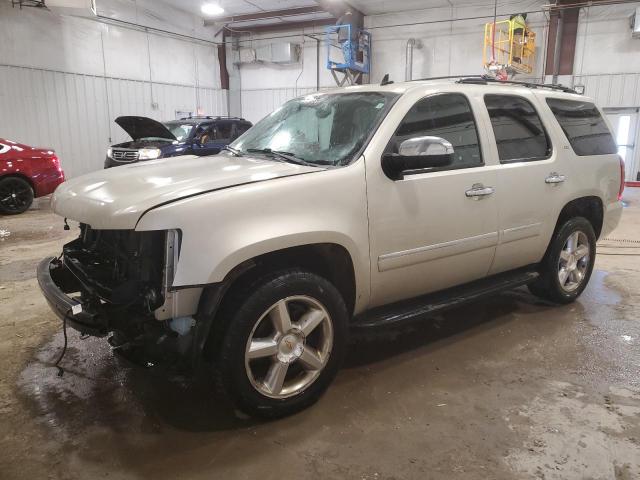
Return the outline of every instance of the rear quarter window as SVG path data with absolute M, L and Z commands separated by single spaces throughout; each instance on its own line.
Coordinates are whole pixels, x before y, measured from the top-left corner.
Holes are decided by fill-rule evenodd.
M 613 137 L 599 111 L 593 103 L 553 98 L 547 98 L 547 103 L 561 127 L 576 155 L 581 156 L 617 154 L 617 146 Z

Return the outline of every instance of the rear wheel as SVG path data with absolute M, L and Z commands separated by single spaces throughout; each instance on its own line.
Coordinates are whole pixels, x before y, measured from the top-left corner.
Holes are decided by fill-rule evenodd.
M 234 296 L 224 307 L 219 316 L 227 323 L 217 366 L 223 388 L 239 409 L 250 415 L 271 418 L 289 415 L 307 407 L 317 401 L 336 375 L 346 349 L 348 316 L 346 307 L 340 293 L 329 281 L 312 273 L 299 270 L 288 270 L 264 277 Z
M 0 180 L 0 213 L 9 215 L 22 213 L 30 207 L 34 198 L 34 193 L 29 183 L 24 179 L 17 177 L 6 177 Z
M 583 217 L 577 217 L 567 221 L 557 231 L 540 266 L 540 278 L 529 286 L 530 291 L 536 295 L 551 301 L 559 303 L 569 303 L 575 300 L 586 287 L 591 275 L 596 256 L 596 238 L 591 223 Z

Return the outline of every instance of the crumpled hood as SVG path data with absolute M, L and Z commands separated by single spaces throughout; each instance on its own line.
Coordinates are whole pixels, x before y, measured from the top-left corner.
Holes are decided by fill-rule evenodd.
M 249 157 L 239 157 L 224 154 L 210 157 L 185 156 L 141 162 L 98 171 L 69 180 L 59 186 L 52 197 L 52 207 L 57 214 L 87 224 L 96 229 L 133 229 L 144 212 L 154 207 L 186 197 L 230 187 L 323 170 L 319 168 L 303 166 L 266 159 Z

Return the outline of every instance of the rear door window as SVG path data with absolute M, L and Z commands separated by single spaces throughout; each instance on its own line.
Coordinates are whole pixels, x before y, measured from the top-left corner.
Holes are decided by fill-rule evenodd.
M 547 98 L 547 103 L 561 127 L 576 155 L 581 156 L 613 154 L 617 153 L 617 146 L 611 133 L 599 111 L 593 103 L 553 98 Z
M 510 95 L 497 95 L 491 94 L 484 97 L 485 104 L 488 110 L 498 150 L 500 162 L 505 163 L 540 160 L 548 158 L 551 153 L 551 144 L 540 117 L 532 104 L 527 100 L 521 97 Z

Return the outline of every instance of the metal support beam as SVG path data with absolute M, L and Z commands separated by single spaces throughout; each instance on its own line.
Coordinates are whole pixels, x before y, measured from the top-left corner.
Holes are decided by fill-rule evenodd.
M 203 22 L 205 26 L 209 26 L 219 24 L 225 24 L 241 22 L 246 22 L 260 20 L 274 19 L 321 13 L 325 13 L 325 10 L 319 6 L 313 6 L 309 7 L 303 7 L 277 10 L 265 11 L 255 13 L 245 14 L 207 19 Z
M 573 71 L 579 14 L 579 8 L 567 8 L 567 2 L 562 1 L 550 9 L 550 17 L 549 28 L 547 34 L 547 49 L 545 70 L 545 74 L 553 76 L 553 83 L 557 83 L 559 75 L 571 75 Z
M 219 65 L 221 88 L 225 90 L 229 90 L 229 72 L 227 66 L 227 59 L 226 32 L 223 31 L 222 36 L 223 44 L 217 46 L 217 50 Z
M 233 35 L 238 35 L 250 33 L 264 33 L 287 30 L 298 30 L 302 29 L 335 24 L 336 20 L 335 18 L 326 18 L 322 19 L 295 22 L 283 22 L 271 24 L 245 27 L 246 26 L 239 27 L 236 32 L 233 27 L 224 26 L 226 31 Z
M 552 83 L 557 85 L 560 68 L 560 60 L 562 45 L 563 34 L 564 20 L 564 11 L 558 11 L 556 19 L 556 30 L 554 50 L 553 58 L 553 62 Z

